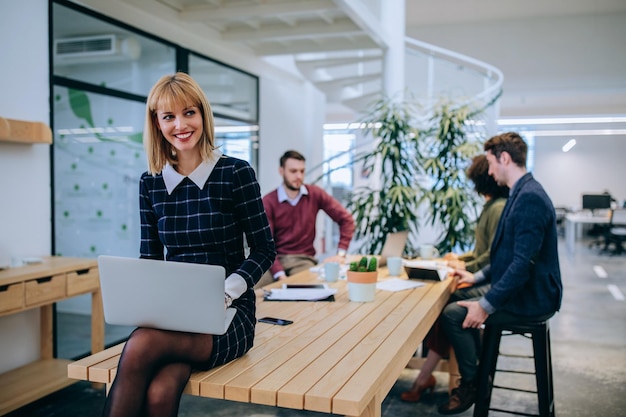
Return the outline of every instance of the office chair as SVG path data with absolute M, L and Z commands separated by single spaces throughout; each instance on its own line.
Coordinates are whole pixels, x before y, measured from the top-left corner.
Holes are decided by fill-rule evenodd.
M 605 235 L 605 243 L 603 251 L 608 252 L 610 244 L 614 244 L 614 250 L 610 253 L 615 254 L 620 254 L 625 251 L 622 242 L 626 241 L 626 208 L 619 208 L 611 211 L 611 216 L 609 226 Z

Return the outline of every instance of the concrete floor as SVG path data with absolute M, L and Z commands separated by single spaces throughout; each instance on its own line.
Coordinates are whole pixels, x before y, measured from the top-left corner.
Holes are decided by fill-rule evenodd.
M 626 303 L 623 298 L 626 288 L 626 255 L 608 256 L 588 247 L 586 240 L 577 243 L 576 253 L 572 255 L 565 252 L 564 242 L 560 242 L 561 249 L 560 260 L 565 291 L 562 309 L 551 321 L 553 366 L 556 414 L 567 417 L 588 416 L 618 417 L 626 414 Z M 94 417 L 100 415 L 104 399 L 104 391 L 92 389 L 88 383 L 80 382 L 7 415 L 9 417 L 27 416 L 48 417 Z M 180 417 L 211 416 L 290 417 L 318 417 L 326 414 L 237 403 L 226 401 L 184 396 L 179 413 Z M 438 382 L 434 393 L 425 395 L 419 404 L 405 403 L 399 400 L 400 393 L 409 388 L 417 370 L 406 369 L 383 402 L 382 411 L 383 417 L 437 416 L 437 406 L 447 399 L 447 374 L 435 373 Z M 494 390 L 491 404 L 504 408 L 531 413 L 536 412 L 536 399 L 533 395 Z M 505 339 L 502 350 L 517 353 L 530 352 L 529 341 L 516 336 Z M 496 374 L 496 382 L 504 384 L 506 379 L 520 387 L 534 388 L 533 377 Z M 500 365 L 532 370 L 531 362 L 515 359 L 502 359 Z M 72 352 L 71 346 L 59 346 L 59 352 Z M 598 266 L 606 272 L 605 279 L 598 276 Z M 107 331 L 107 338 L 115 337 L 114 331 Z M 472 408 L 460 416 L 472 416 Z

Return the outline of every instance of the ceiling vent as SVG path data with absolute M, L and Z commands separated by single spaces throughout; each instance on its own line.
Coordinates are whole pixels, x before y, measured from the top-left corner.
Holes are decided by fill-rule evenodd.
M 134 60 L 138 59 L 141 53 L 141 47 L 137 39 L 130 37 L 123 37 L 113 34 L 105 35 L 78 37 L 59 39 L 54 41 L 54 65 L 87 63 L 96 62 L 128 60 Z

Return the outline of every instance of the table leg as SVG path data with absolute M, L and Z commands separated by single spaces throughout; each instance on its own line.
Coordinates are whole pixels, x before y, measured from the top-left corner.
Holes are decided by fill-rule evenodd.
M 566 218 L 565 236 L 566 248 L 569 253 L 575 253 L 576 228 L 576 223 Z
M 102 351 L 104 348 L 104 337 L 105 329 L 104 322 L 103 305 L 101 295 L 101 291 L 98 289 L 92 293 L 91 335 L 91 354 Z
M 53 304 L 41 306 L 40 309 L 40 353 L 41 359 L 53 359 L 53 323 Z

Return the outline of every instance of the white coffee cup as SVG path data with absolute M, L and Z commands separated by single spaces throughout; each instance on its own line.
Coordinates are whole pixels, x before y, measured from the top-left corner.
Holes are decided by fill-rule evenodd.
M 338 262 L 328 262 L 324 264 L 325 280 L 328 282 L 335 282 L 339 279 L 339 274 L 340 266 Z
M 390 276 L 399 276 L 401 273 L 402 269 L 403 259 L 400 257 L 389 257 L 387 260 L 387 265 L 388 271 Z
M 420 246 L 420 257 L 423 259 L 430 259 L 434 258 L 439 257 L 439 252 L 433 245 L 429 244 L 425 244 Z

